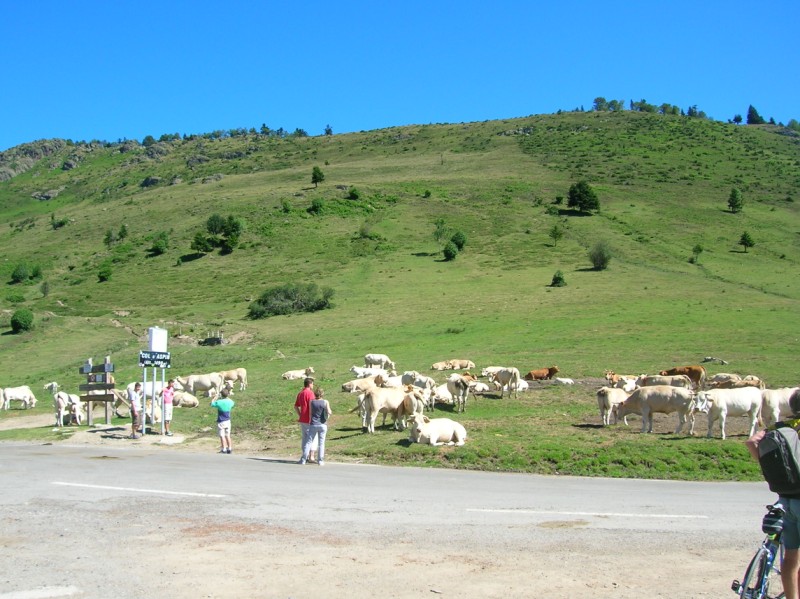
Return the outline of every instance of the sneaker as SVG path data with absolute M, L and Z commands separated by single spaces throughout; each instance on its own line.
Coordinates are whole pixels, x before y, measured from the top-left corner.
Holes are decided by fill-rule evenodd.
M 173 436 L 173 433 L 171 431 L 167 431 L 165 434 L 167 436 L 171 436 L 169 437 Z
M 218 453 L 222 454 L 226 454 L 228 452 L 224 449 L 221 449 Z
M 232 453 L 232 449 L 228 448 L 226 451 L 227 454 L 231 454 Z
M 305 465 L 306 464 L 306 460 L 301 458 L 297 463 L 301 465 Z
M 318 465 L 320 466 L 324 466 L 325 464 L 325 462 L 320 460 L 319 462 L 318 460 Z
M 142 436 L 141 435 L 133 434 L 128 437 L 130 439 L 138 439 Z

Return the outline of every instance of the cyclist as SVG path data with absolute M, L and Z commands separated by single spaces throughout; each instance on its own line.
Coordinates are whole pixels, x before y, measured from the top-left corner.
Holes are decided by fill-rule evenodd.
M 799 589 L 800 585 L 800 494 L 790 494 L 786 495 L 779 495 L 779 502 L 785 509 L 783 530 L 781 541 L 784 546 L 784 557 L 781 569 L 781 578 L 786 599 L 800 599 Z M 789 399 L 789 407 L 792 413 L 792 418 L 786 420 L 781 424 L 788 425 L 800 431 L 800 390 L 796 390 Z M 759 460 L 758 446 L 767 430 L 760 430 L 753 434 L 745 443 L 749 452 L 755 459 Z

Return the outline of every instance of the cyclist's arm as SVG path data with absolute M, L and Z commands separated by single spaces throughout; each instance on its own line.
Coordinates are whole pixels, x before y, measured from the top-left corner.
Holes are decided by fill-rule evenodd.
M 753 458 L 758 461 L 759 456 L 758 449 L 758 445 L 761 440 L 764 436 L 767 430 L 760 430 L 753 434 L 745 443 L 746 447 Z

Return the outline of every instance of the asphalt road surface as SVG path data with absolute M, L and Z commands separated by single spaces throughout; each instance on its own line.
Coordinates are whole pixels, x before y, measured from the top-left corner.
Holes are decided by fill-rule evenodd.
M 760 523 L 765 505 L 775 499 L 763 483 L 707 483 L 540 476 L 431 469 L 382 467 L 327 462 L 324 467 L 250 456 L 191 453 L 162 448 L 120 448 L 7 443 L 0 445 L 0 599 L 143 597 L 279 597 L 283 598 L 358 597 L 735 597 L 729 588 L 731 580 L 740 576 L 761 538 Z

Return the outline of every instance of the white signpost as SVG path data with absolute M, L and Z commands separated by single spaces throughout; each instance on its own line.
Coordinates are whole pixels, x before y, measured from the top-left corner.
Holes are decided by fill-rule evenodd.
M 167 350 L 167 330 L 152 326 L 148 331 L 148 351 L 140 351 L 139 358 L 139 366 L 143 368 L 143 388 L 142 392 L 143 400 L 143 409 L 146 413 L 148 389 L 152 400 L 150 414 L 151 422 L 155 422 L 155 409 L 157 394 L 156 384 L 157 378 L 156 369 L 160 369 L 161 379 L 161 390 L 165 385 L 165 370 L 171 366 L 170 354 Z M 163 416 L 164 412 L 163 397 L 162 393 L 161 404 L 161 434 L 164 435 L 164 421 Z M 149 388 L 147 382 L 147 367 L 152 367 L 152 381 Z M 143 428 L 143 434 L 146 434 L 146 424 L 147 418 L 145 417 L 142 424 Z

